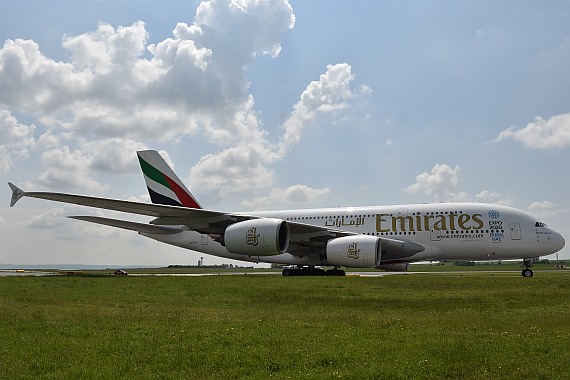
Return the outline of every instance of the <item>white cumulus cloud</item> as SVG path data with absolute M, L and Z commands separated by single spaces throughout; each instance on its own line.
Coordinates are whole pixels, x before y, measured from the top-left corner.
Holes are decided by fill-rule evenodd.
M 276 204 L 296 204 L 309 203 L 322 196 L 324 196 L 330 193 L 330 188 L 315 189 L 305 185 L 297 184 L 284 189 L 278 188 L 271 191 L 270 195 L 263 197 L 259 197 L 249 200 L 242 201 L 242 205 L 248 209 L 258 210 L 262 209 L 266 209 L 270 207 L 274 208 Z
M 538 149 L 559 148 L 565 148 L 570 147 L 570 113 L 553 116 L 546 120 L 537 115 L 534 122 L 529 123 L 522 129 L 514 126 L 502 131 L 494 141 L 499 141 L 507 139 L 513 139 L 522 143 L 525 147 Z
M 416 182 L 405 189 L 408 192 L 432 195 L 437 199 L 449 198 L 450 194 L 454 193 L 457 187 L 461 170 L 460 166 L 451 167 L 446 164 L 436 164 L 432 169 L 430 173 L 424 172 L 416 176 Z
M 133 172 L 140 168 L 134 151 L 148 149 L 144 144 L 128 139 L 112 138 L 92 141 L 81 141 L 75 142 L 75 147 L 64 145 L 47 149 L 41 155 L 42 161 L 46 167 L 45 171 L 36 178 L 31 186 L 36 188 L 55 189 L 65 189 L 65 191 L 90 191 L 99 192 L 107 188 L 104 184 L 99 183 L 95 176 L 99 172 L 122 174 Z M 167 154 L 162 152 L 166 159 L 170 160 Z
M 488 190 L 484 190 L 479 193 L 475 195 L 475 202 L 484 203 L 489 203 L 510 206 L 514 204 L 514 200 L 513 197 L 497 192 L 493 192 Z
M 274 182 L 274 166 L 302 137 L 303 131 L 320 115 L 342 116 L 357 100 L 370 94 L 372 90 L 366 85 L 354 86 L 354 75 L 349 63 L 329 64 L 320 76 L 306 86 L 278 134 L 273 136 L 265 129 L 256 109 L 246 71 L 256 57 L 262 55 L 277 58 L 281 51 L 281 36 L 296 25 L 293 10 L 288 0 L 210 0 L 199 4 L 192 22 L 177 22 L 170 37 L 150 43 L 146 25 L 142 20 L 126 26 L 114 26 L 101 21 L 94 31 L 63 37 L 62 44 L 67 59 L 59 61 L 46 57 L 35 41 L 19 39 L 6 40 L 0 52 L 0 107 L 11 110 L 0 114 L 1 136 L 18 131 L 24 135 L 0 147 L 0 158 L 5 158 L 0 173 L 9 170 L 15 155 L 25 155 L 32 143 L 42 160 L 43 171 L 32 182 L 41 188 L 71 191 L 102 191 L 106 189 L 95 177 L 101 173 L 121 174 L 137 170 L 135 150 L 144 149 L 150 140 L 174 144 L 190 134 L 194 141 L 208 141 L 215 150 L 203 156 L 190 172 L 191 182 L 220 197 L 246 190 L 270 189 Z M 18 124 L 10 114 L 16 112 L 36 121 L 37 127 Z M 34 131 L 40 136 L 34 141 Z
M 267 132 L 263 129 L 254 109 L 253 97 L 249 97 L 240 112 L 236 112 L 228 123 L 234 126 L 233 130 L 213 132 L 219 134 L 221 140 L 235 142 L 233 146 L 218 153 L 205 156 L 192 168 L 190 176 L 192 183 L 208 189 L 223 189 L 221 195 L 236 191 L 269 187 L 273 184 L 274 172 L 270 168 L 273 163 L 284 158 L 290 148 L 300 141 L 303 132 L 318 115 L 327 114 L 349 108 L 351 100 L 370 94 L 369 90 L 353 90 L 352 85 L 354 78 L 349 64 L 327 65 L 327 70 L 318 80 L 310 83 L 300 97 L 299 102 L 295 104 L 291 113 L 283 125 L 284 132 L 278 144 L 273 144 L 269 141 Z
M 346 63 L 341 63 L 334 65 L 328 65 L 326 73 L 322 74 L 318 81 L 312 81 L 301 95 L 299 102 L 296 103 L 290 116 L 285 122 L 283 126 L 285 130 L 279 149 L 281 155 L 285 154 L 287 150 L 301 139 L 303 129 L 320 114 L 332 113 L 349 107 L 349 101 L 358 95 L 368 95 L 371 91 L 370 87 L 364 86 L 356 93 L 351 87 L 354 77 L 351 71 L 351 66 Z
M 218 154 L 209 154 L 204 156 L 191 170 L 190 176 L 192 184 L 198 187 L 217 191 L 222 197 L 233 192 L 238 192 L 247 189 L 251 190 L 268 186 L 272 184 L 273 180 L 274 172 L 266 166 L 267 161 L 263 151 L 256 150 L 254 146 L 249 147 L 244 145 L 230 148 Z
M 534 201 L 528 208 L 529 213 L 537 217 L 542 218 L 551 218 L 566 212 L 567 211 L 561 208 L 557 205 L 550 201 Z
M 487 190 L 482 191 L 473 196 L 469 193 L 464 191 L 456 191 L 459 185 L 461 169 L 458 165 L 453 168 L 446 164 L 436 164 L 432 169 L 430 173 L 424 172 L 416 176 L 416 182 L 404 189 L 410 193 L 423 194 L 433 196 L 435 201 L 466 202 L 493 203 L 493 204 L 512 205 L 515 201 L 511 196 L 500 193 Z
M 0 110 L 0 174 L 6 173 L 13 166 L 13 157 L 24 158 L 29 154 L 29 150 L 33 148 L 36 142 L 34 136 L 35 126 L 22 124 L 12 115 L 10 111 L 4 110 Z

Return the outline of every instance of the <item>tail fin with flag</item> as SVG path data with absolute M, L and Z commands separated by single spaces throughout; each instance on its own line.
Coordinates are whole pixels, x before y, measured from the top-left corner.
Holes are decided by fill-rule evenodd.
M 137 151 L 139 161 L 145 180 L 150 197 L 153 203 L 167 205 L 179 206 L 198 209 L 202 209 L 202 207 L 188 189 L 164 160 L 157 151 L 153 150 Z

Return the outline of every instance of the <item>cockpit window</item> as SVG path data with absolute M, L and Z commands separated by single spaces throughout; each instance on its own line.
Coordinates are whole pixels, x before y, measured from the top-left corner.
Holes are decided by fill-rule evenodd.
M 546 223 L 540 222 L 536 222 L 535 227 L 545 227 L 547 226 Z

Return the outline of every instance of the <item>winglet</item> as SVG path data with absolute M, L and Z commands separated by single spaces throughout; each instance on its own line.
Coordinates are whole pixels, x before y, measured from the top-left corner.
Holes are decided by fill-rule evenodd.
M 10 183 L 8 183 L 12 191 L 12 195 L 10 205 L 10 207 L 13 207 L 19 199 L 26 195 L 26 192 L 25 192 L 16 186 L 12 183 L 8 182 Z

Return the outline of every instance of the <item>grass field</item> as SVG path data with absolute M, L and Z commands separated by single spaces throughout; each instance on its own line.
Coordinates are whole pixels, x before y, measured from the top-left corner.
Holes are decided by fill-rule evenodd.
M 124 277 L 100 276 L 0 277 L 0 378 L 242 378 L 279 378 L 431 379 L 435 378 L 498 379 L 565 379 L 570 372 L 570 272 L 552 271 L 524 279 L 517 273 L 489 274 L 426 274 L 377 277 L 283 277 L 275 275 L 211 276 L 205 277 Z

